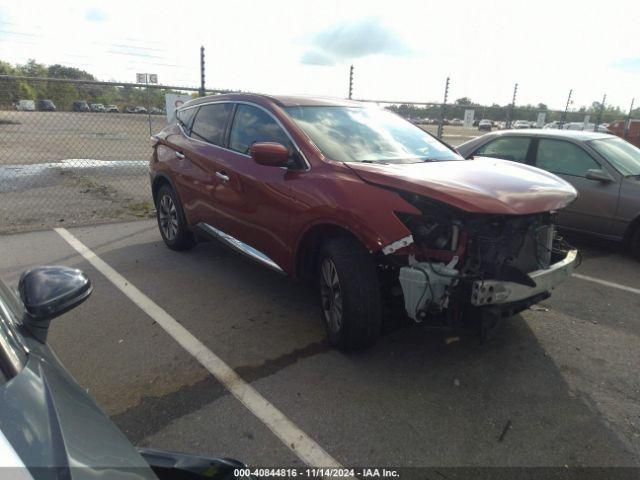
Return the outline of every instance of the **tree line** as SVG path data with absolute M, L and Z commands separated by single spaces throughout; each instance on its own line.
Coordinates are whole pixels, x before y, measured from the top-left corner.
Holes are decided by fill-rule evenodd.
M 476 103 L 467 97 L 458 98 L 453 104 L 447 104 L 445 110 L 445 118 L 450 120 L 455 118 L 464 119 L 464 110 L 471 109 L 475 110 L 474 115 L 475 120 L 486 119 L 494 121 L 505 121 L 512 106 L 506 105 L 492 104 L 488 106 Z M 546 122 L 557 121 L 561 120 L 563 111 L 551 110 L 543 102 L 536 105 L 529 104 L 522 106 L 516 105 L 511 113 L 510 120 L 521 120 L 536 121 L 539 113 L 546 113 Z M 439 119 L 442 111 L 441 105 L 437 104 L 425 106 L 408 104 L 389 105 L 388 109 L 406 118 L 419 119 Z M 583 122 L 586 115 L 590 115 L 590 121 L 594 123 L 601 109 L 601 102 L 594 102 L 589 106 L 583 106 L 577 109 L 571 109 L 567 113 L 565 122 Z M 603 123 L 627 118 L 628 112 L 622 111 L 618 106 L 605 105 L 601 119 Z M 632 112 L 632 118 L 640 118 L 640 107 Z
M 17 79 L 13 80 L 0 79 L 0 107 L 4 109 L 12 108 L 20 100 L 34 100 L 51 99 L 59 110 L 71 110 L 74 101 L 85 101 L 89 103 L 101 103 L 105 105 L 116 105 L 121 111 L 127 106 L 134 107 L 138 105 L 148 107 L 165 108 L 165 93 L 184 93 L 167 89 L 109 85 L 74 84 L 71 80 L 96 80 L 92 74 L 80 69 L 57 64 L 48 66 L 31 59 L 26 63 L 14 65 L 0 60 L 0 75 L 7 75 L 23 77 L 30 77 L 64 79 L 70 80 L 69 82 L 51 82 L 44 80 Z

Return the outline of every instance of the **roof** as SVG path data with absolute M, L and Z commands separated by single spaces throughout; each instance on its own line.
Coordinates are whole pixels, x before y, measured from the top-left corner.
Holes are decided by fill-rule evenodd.
M 555 129 L 517 129 L 515 130 L 503 130 L 492 132 L 492 135 L 498 136 L 508 134 L 508 135 L 531 136 L 542 136 L 547 137 L 562 138 L 585 141 L 611 137 L 613 135 L 606 133 L 575 130 Z
M 249 93 L 230 93 L 232 94 L 212 95 L 198 98 L 185 103 L 185 106 L 191 106 L 212 101 L 254 101 L 258 100 L 265 101 L 265 100 L 273 102 L 282 107 L 305 106 L 342 106 L 361 107 L 365 105 L 361 102 L 344 99 L 327 97 L 313 96 L 299 96 L 277 95 L 272 95 Z

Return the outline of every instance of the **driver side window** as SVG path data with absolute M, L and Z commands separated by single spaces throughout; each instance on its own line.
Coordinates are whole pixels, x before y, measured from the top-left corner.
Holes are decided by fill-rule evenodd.
M 562 174 L 581 177 L 585 177 L 588 170 L 601 168 L 599 164 L 588 154 L 578 146 L 563 140 L 540 139 L 538 146 L 536 160 L 536 167 L 558 174 Z
M 229 148 L 244 154 L 249 154 L 249 150 L 252 144 L 258 142 L 275 142 L 283 145 L 293 152 L 293 146 L 287 135 L 273 118 L 264 111 L 254 106 L 243 104 L 239 104 L 237 107 L 230 135 Z

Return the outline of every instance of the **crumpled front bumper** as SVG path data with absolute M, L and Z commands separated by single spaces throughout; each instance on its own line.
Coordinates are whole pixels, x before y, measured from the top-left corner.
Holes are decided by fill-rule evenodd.
M 530 298 L 553 289 L 557 285 L 561 283 L 572 274 L 577 262 L 578 250 L 570 250 L 564 259 L 552 265 L 547 269 L 539 270 L 527 274 L 536 283 L 535 287 L 527 286 L 522 284 L 497 280 L 479 280 L 472 283 L 471 304 L 475 306 L 500 305 L 519 301 Z

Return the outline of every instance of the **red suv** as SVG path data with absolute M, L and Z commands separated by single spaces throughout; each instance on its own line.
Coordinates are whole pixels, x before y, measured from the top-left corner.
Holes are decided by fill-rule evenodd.
M 193 247 L 196 236 L 215 238 L 268 267 L 296 280 L 310 278 L 318 282 L 322 317 L 331 343 L 341 349 L 361 348 L 373 344 L 380 332 L 384 306 L 402 306 L 411 319 L 441 328 L 455 328 L 470 321 L 483 329 L 541 300 L 574 269 L 577 252 L 567 247 L 554 230 L 554 211 L 568 205 L 577 195 L 572 186 L 552 174 L 527 165 L 496 159 L 464 160 L 456 151 L 418 127 L 387 111 L 357 102 L 318 98 L 234 94 L 205 97 L 190 101 L 176 111 L 176 120 L 155 136 L 150 171 L 160 233 L 167 246 L 177 251 Z

